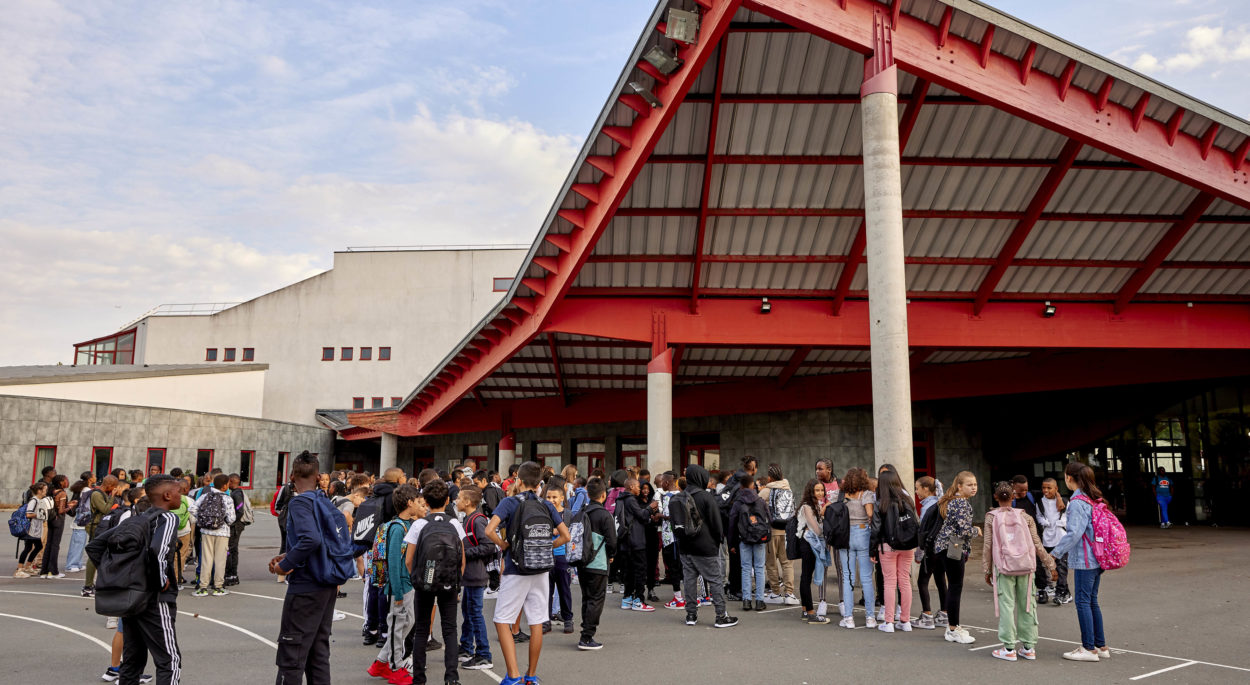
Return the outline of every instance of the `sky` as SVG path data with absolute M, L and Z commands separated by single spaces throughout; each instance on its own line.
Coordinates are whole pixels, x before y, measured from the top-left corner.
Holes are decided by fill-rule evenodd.
M 108 334 L 160 303 L 243 301 L 330 268 L 333 252 L 349 246 L 531 243 L 655 4 L 652 0 L 355 0 L 241 1 L 23 0 L 4 4 L 0 25 L 0 365 L 71 363 L 73 343 Z M 1243 118 L 1250 118 L 1250 93 L 1243 75 L 1250 64 L 1250 4 L 1210 0 L 998 1 L 989 4 Z

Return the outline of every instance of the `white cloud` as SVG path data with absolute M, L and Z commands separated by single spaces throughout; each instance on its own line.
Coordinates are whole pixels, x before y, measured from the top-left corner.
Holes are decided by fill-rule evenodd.
M 1143 52 L 1132 61 L 1133 68 L 1149 73 L 1168 73 L 1172 74 L 1189 72 L 1204 66 L 1211 67 L 1250 60 L 1250 28 L 1244 26 L 1228 29 L 1222 26 L 1199 25 L 1191 27 L 1185 32 L 1182 44 L 1174 54 L 1160 58 L 1149 52 Z

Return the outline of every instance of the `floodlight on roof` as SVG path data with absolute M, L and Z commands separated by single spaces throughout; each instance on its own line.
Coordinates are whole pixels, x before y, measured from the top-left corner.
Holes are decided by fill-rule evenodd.
M 692 45 L 697 43 L 699 24 L 699 16 L 697 12 L 670 8 L 664 35 L 670 39 Z
M 653 109 L 662 107 L 663 103 L 647 88 L 636 82 L 631 81 L 627 84 L 633 92 L 639 96 L 650 105 Z
M 684 60 L 680 59 L 661 47 L 657 45 L 651 48 L 642 58 L 656 68 L 660 73 L 665 75 L 670 74 L 678 69 L 684 64 Z

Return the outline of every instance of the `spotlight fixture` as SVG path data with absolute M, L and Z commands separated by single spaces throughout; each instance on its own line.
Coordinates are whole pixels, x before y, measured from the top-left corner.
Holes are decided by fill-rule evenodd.
M 1045 301 L 1042 313 L 1043 317 L 1048 318 L 1053 318 L 1056 314 L 1056 307 L 1049 301 Z
M 669 39 L 692 45 L 696 43 L 699 26 L 699 16 L 697 12 L 674 9 L 670 9 L 666 23 L 665 34 Z
M 767 297 L 763 297 L 761 301 L 760 310 L 760 314 L 767 314 L 771 313 L 771 303 Z
M 672 73 L 678 69 L 684 64 L 684 60 L 677 57 L 658 45 L 651 48 L 642 58 L 652 65 L 662 74 L 667 75 Z
M 628 86 L 654 109 L 662 107 L 663 103 L 647 88 L 636 82 L 630 81 Z

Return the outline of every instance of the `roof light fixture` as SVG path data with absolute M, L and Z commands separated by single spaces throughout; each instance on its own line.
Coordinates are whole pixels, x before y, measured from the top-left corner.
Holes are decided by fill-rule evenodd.
M 760 314 L 767 314 L 771 313 L 772 305 L 767 297 L 763 297 L 761 301 L 760 310 Z
M 636 82 L 631 81 L 627 84 L 634 92 L 650 105 L 653 109 L 662 107 L 663 103 L 647 88 Z
M 699 14 L 694 11 L 688 11 L 670 8 L 664 34 L 670 39 L 691 45 L 696 44 L 699 26 Z
M 1048 318 L 1053 318 L 1056 314 L 1056 307 L 1052 305 L 1050 301 L 1045 301 L 1042 313 L 1043 317 Z
M 658 45 L 654 45 L 642 58 L 652 65 L 662 74 L 667 75 L 672 73 L 678 69 L 684 64 L 684 60 L 677 57 Z

